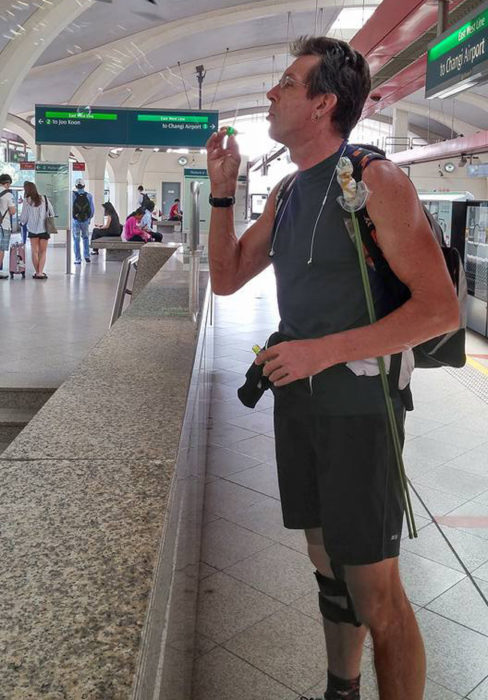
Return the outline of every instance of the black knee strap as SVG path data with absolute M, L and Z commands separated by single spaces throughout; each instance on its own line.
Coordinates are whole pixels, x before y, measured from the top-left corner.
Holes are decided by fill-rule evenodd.
M 320 572 L 315 571 L 315 576 L 319 586 L 319 607 L 323 618 L 335 623 L 347 623 L 358 627 L 362 625 L 357 619 L 352 601 L 346 584 L 343 579 L 335 578 L 334 579 L 323 576 Z M 347 605 L 346 609 L 328 599 L 331 597 L 342 597 L 346 599 Z M 335 569 L 333 574 L 337 575 Z

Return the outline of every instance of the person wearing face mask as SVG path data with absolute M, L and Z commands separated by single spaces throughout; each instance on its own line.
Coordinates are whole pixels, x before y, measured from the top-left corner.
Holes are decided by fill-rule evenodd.
M 74 250 L 75 264 L 81 264 L 80 235 L 83 240 L 83 257 L 87 263 L 91 263 L 89 244 L 89 226 L 95 212 L 93 198 L 91 194 L 85 190 L 85 184 L 82 179 L 78 179 L 75 184 L 75 189 L 73 193 L 72 206 L 72 229 Z

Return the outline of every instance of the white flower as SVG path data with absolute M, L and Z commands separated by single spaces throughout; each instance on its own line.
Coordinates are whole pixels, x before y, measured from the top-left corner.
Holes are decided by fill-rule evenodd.
M 354 212 L 358 211 L 364 207 L 369 193 L 367 187 L 363 181 L 356 182 L 353 177 L 353 165 L 348 157 L 343 156 L 339 160 L 336 168 L 337 174 L 337 180 L 341 188 L 343 194 L 337 200 L 343 209 L 349 212 Z

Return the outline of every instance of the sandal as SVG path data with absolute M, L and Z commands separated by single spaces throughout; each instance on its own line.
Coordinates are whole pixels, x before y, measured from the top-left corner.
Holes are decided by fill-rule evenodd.
M 48 277 L 46 273 L 42 273 L 41 275 L 34 274 L 33 277 L 33 279 L 42 280 L 48 279 Z

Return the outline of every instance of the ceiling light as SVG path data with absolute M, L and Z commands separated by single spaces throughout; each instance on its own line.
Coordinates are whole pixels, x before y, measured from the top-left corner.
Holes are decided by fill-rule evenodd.
M 363 26 L 372 15 L 377 7 L 375 6 L 365 6 L 367 7 L 351 8 L 343 8 L 330 28 L 330 30 L 359 29 L 363 27 Z
M 460 92 L 470 88 L 480 83 L 481 74 L 476 74 L 478 75 L 470 76 L 462 81 L 444 89 L 437 93 L 426 98 L 428 99 L 432 99 L 436 98 L 443 99 L 450 97 Z

